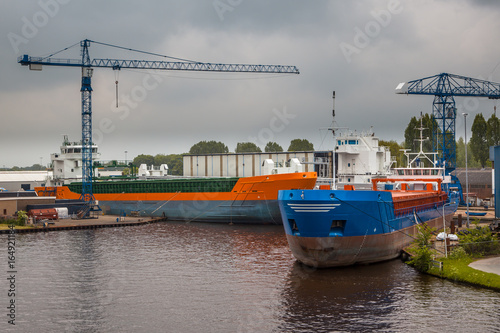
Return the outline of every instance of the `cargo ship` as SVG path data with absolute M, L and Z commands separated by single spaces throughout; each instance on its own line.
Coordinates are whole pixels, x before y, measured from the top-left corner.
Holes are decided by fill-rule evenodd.
M 123 180 L 97 181 L 93 183 L 93 194 L 103 212 L 107 214 L 155 217 L 163 217 L 169 220 L 253 224 L 281 224 L 280 212 L 277 201 L 278 191 L 285 189 L 311 189 L 315 186 L 317 177 L 316 172 L 296 172 L 248 177 L 192 178 L 168 178 L 153 180 Z M 58 199 L 79 199 L 82 188 L 81 181 L 61 186 L 54 186 L 36 187 L 35 190 L 39 196 L 54 196 Z
M 297 260 L 307 265 L 315 267 L 332 267 L 359 264 L 367 264 L 397 258 L 405 247 L 410 245 L 418 231 L 417 225 L 424 224 L 431 228 L 443 226 L 444 221 L 449 221 L 457 209 L 460 195 L 456 192 L 447 193 L 441 190 L 441 178 L 431 179 L 410 178 L 406 180 L 386 178 L 388 179 L 373 179 L 373 189 L 360 191 L 346 185 L 344 190 L 284 190 L 279 192 L 278 199 L 286 235 L 290 249 Z M 402 183 L 402 189 L 389 189 L 392 184 L 385 189 L 379 190 L 376 183 L 382 181 Z
M 332 267 L 359 264 L 367 264 L 396 258 L 401 254 L 402 250 L 414 241 L 418 231 L 417 225 L 425 225 L 431 228 L 446 227 L 446 220 L 450 221 L 458 206 L 460 199 L 460 193 L 454 189 L 451 176 L 446 174 L 444 166 L 437 168 L 436 153 L 424 153 L 422 148 L 424 139 L 422 133 L 424 129 L 421 122 L 420 133 L 420 151 L 416 153 L 405 152 L 407 159 L 407 167 L 394 168 L 391 176 L 370 179 L 372 186 L 371 190 L 356 190 L 354 185 L 345 184 L 343 190 L 337 190 L 335 186 L 322 185 L 319 190 L 284 190 L 279 192 L 278 200 L 286 235 L 290 249 L 297 260 L 307 265 L 315 267 Z

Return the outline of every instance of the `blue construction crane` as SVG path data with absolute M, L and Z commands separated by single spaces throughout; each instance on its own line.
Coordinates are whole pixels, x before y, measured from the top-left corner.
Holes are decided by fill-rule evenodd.
M 437 125 L 433 130 L 433 145 L 434 149 L 439 155 L 439 162 L 441 166 L 445 166 L 447 174 L 456 169 L 456 146 L 455 129 L 456 111 L 454 96 L 460 96 L 467 97 L 471 96 L 476 97 L 486 97 L 492 99 L 500 99 L 500 84 L 492 82 L 446 73 L 442 73 L 437 75 L 407 82 L 399 84 L 396 89 L 396 93 L 401 94 L 428 95 L 434 95 L 432 118 L 436 121 Z
M 180 71 L 234 72 L 261 73 L 299 74 L 299 70 L 294 66 L 270 65 L 228 64 L 206 63 L 177 58 L 118 46 L 85 39 L 79 43 L 81 48 L 81 59 L 70 59 L 52 58 L 57 54 L 79 44 L 78 43 L 45 57 L 32 57 L 28 55 L 18 57 L 18 63 L 25 66 L 29 66 L 31 70 L 41 70 L 44 65 L 50 66 L 81 67 L 82 71 L 81 97 L 82 103 L 82 189 L 81 200 L 88 201 L 90 206 L 95 200 L 92 190 L 92 109 L 91 98 L 92 94 L 91 79 L 94 67 L 107 68 L 118 70 L 123 68 L 132 69 L 146 69 Z M 119 59 L 91 59 L 89 55 L 89 48 L 91 43 L 167 58 L 173 59 L 178 61 L 125 60 Z

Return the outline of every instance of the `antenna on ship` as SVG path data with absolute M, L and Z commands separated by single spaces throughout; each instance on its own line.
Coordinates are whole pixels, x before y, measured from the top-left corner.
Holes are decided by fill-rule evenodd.
M 423 126 L 423 115 L 421 111 L 420 118 L 420 127 L 414 129 L 419 130 L 420 134 L 419 139 L 415 139 L 415 141 L 419 141 L 420 142 L 419 147 L 420 149 L 418 153 L 407 153 L 407 150 L 404 150 L 404 154 L 407 156 L 408 162 L 408 167 L 412 167 L 410 166 L 415 162 L 417 162 L 417 167 L 419 167 L 421 162 L 420 158 L 426 159 L 431 163 L 433 167 L 436 165 L 436 157 L 437 153 L 427 153 L 423 151 L 423 142 L 429 140 L 429 137 L 424 138 L 423 135 L 423 131 L 429 129 L 424 127 Z M 412 159 L 411 160 L 411 155 L 415 155 L 416 156 Z M 432 155 L 432 159 L 428 156 L 428 155 Z
M 335 121 L 335 91 L 333 91 L 333 106 L 332 113 L 333 121 Z
M 333 91 L 333 95 L 332 97 L 333 101 L 332 116 L 333 119 L 332 124 L 332 133 L 334 141 L 334 148 L 332 153 L 333 163 L 332 162 L 333 165 L 332 170 L 333 168 L 332 181 L 332 186 L 331 186 L 333 190 L 336 190 L 335 178 L 336 174 L 335 162 L 335 153 L 336 149 L 335 148 L 336 145 L 335 132 L 335 91 Z

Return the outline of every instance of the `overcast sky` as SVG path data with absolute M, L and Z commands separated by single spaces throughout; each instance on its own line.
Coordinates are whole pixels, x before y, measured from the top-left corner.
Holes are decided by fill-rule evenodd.
M 73 141 L 81 140 L 81 71 L 77 68 L 45 66 L 42 72 L 30 71 L 16 62 L 19 55 L 46 56 L 86 39 L 200 62 L 291 65 L 299 67 L 300 75 L 181 72 L 157 72 L 95 68 L 92 80 L 92 100 L 94 139 L 99 145 L 102 160 L 121 159 L 130 159 L 140 154 L 167 154 L 188 152 L 192 145 L 202 140 L 222 141 L 233 152 L 238 142 L 252 141 L 263 149 L 267 141 L 275 141 L 286 149 L 293 138 L 306 138 L 314 144 L 315 149 L 332 149 L 331 134 L 321 129 L 331 125 L 332 91 L 336 91 L 336 122 L 359 132 L 372 129 L 380 139 L 403 141 L 404 130 L 412 116 L 432 111 L 432 96 L 407 96 L 394 94 L 398 83 L 446 72 L 500 82 L 500 1 L 445 0 L 439 1 L 301 1 L 295 0 L 263 1 L 251 0 L 163 1 L 93 1 L 59 0 L 22 1 L 6 0 L 0 3 L 0 96 L 1 124 L 0 167 L 25 166 L 50 161 L 50 154 L 58 151 L 64 133 Z M 469 130 L 474 115 L 481 111 L 487 119 L 493 112 L 495 101 L 457 98 L 458 112 L 470 112 Z M 91 44 L 90 58 L 153 59 L 148 55 Z M 62 58 L 78 58 L 80 49 L 77 45 L 55 56 Z M 456 135 L 464 136 L 463 117 L 458 117 Z M 115 108 L 115 79 L 119 81 L 119 108 Z

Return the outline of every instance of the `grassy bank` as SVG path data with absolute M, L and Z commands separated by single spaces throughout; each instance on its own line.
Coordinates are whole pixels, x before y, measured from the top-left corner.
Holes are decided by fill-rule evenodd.
M 496 256 L 500 255 L 500 243 L 497 238 L 488 227 L 478 227 L 476 222 L 476 227 L 463 232 L 459 235 L 459 244 L 453 248 L 447 257 L 443 257 L 443 253 L 438 253 L 431 243 L 432 233 L 436 230 L 427 228 L 423 225 L 418 227 L 419 232 L 413 244 L 406 250 L 410 253 L 411 259 L 407 263 L 421 272 L 454 281 L 488 288 L 500 291 L 500 275 L 485 272 L 469 267 L 469 264 L 486 256 Z M 443 262 L 442 268 L 436 267 L 435 263 Z M 431 258 L 440 258 L 435 260 Z
M 474 269 L 468 266 L 472 262 L 483 258 L 461 257 L 463 258 L 442 258 L 443 265 L 443 269 L 441 270 L 435 267 L 430 268 L 426 273 L 435 276 L 457 282 L 483 287 L 500 291 L 500 275 L 489 273 Z

